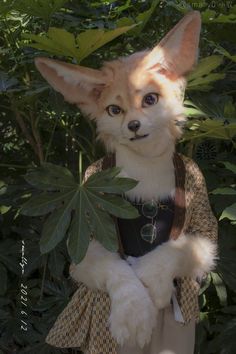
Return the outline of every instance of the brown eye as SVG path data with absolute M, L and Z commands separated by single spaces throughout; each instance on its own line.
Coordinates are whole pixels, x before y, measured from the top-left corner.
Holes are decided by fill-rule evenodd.
M 111 105 L 106 108 L 106 109 L 109 115 L 112 116 L 118 115 L 122 113 L 123 111 L 119 106 L 115 105 Z
M 150 93 L 146 94 L 143 98 L 142 105 L 142 107 L 147 107 L 153 105 L 154 105 L 158 102 L 159 98 L 159 95 L 156 93 Z

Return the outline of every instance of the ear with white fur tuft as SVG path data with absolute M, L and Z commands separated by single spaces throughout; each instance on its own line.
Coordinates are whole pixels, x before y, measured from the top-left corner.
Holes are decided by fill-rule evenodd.
M 56 60 L 45 58 L 35 58 L 35 65 L 42 75 L 54 89 L 62 94 L 67 101 L 71 103 L 75 103 L 79 105 L 90 104 L 92 99 L 94 102 L 100 95 L 102 90 L 106 84 L 106 79 L 104 75 L 101 71 L 84 67 L 77 65 L 66 63 Z
M 151 69 L 157 69 L 171 78 L 176 79 L 181 76 L 184 76 L 192 70 L 197 61 L 199 40 L 201 25 L 201 19 L 199 11 L 191 11 L 181 20 L 175 26 L 148 55 L 146 59 L 148 67 Z

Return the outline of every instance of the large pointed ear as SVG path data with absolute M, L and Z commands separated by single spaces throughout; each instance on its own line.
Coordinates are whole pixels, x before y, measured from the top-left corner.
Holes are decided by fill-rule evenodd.
M 105 87 L 106 83 L 106 79 L 104 75 L 101 71 L 59 61 L 46 58 L 35 58 L 35 65 L 42 75 L 54 89 L 62 94 L 67 101 L 71 103 L 75 103 L 79 105 L 89 104 L 90 100 L 96 101 L 99 97 L 103 88 Z
M 197 61 L 199 40 L 201 25 L 201 19 L 199 11 L 193 11 L 189 13 L 179 22 L 175 26 L 148 55 L 145 61 L 150 68 L 154 68 L 159 66 L 163 73 L 165 72 L 174 78 L 181 76 L 185 76 L 193 68 Z

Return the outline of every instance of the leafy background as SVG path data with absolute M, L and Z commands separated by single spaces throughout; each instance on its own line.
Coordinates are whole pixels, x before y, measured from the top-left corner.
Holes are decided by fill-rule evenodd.
M 70 257 L 80 259 L 86 249 L 87 239 L 81 241 L 79 248 L 76 233 L 81 227 L 89 234 L 88 224 L 73 225 L 73 212 L 80 209 L 78 204 L 89 189 L 81 184 L 82 175 L 87 166 L 105 154 L 103 147 L 97 143 L 94 123 L 87 121 L 75 107 L 64 102 L 59 94 L 51 90 L 36 70 L 33 63 L 33 58 L 40 55 L 54 57 L 74 63 L 79 63 L 96 68 L 104 61 L 152 46 L 190 9 L 201 10 L 203 24 L 199 65 L 189 77 L 185 101 L 186 113 L 189 118 L 178 149 L 198 162 L 206 178 L 212 207 L 219 220 L 219 241 L 220 257 L 216 271 L 210 274 L 202 288 L 200 297 L 201 319 L 197 329 L 196 353 L 207 354 L 236 354 L 236 242 L 235 235 L 236 213 L 236 158 L 235 154 L 236 116 L 235 96 L 236 68 L 236 5 L 231 1 L 153 1 L 129 0 L 125 1 L 99 0 L 95 1 L 37 0 L 0 0 L 0 154 L 1 158 L 0 199 L 1 238 L 0 243 L 0 305 L 0 354 L 27 353 L 72 353 L 76 350 L 61 350 L 50 347 L 44 343 L 45 336 L 58 315 L 67 304 L 75 288 L 68 276 Z M 91 229 L 98 237 L 105 233 L 99 227 L 99 222 L 114 235 L 113 225 L 106 212 L 111 206 L 113 214 L 128 212 L 134 217 L 132 207 L 122 204 L 118 196 L 107 194 L 100 203 L 104 185 L 110 184 L 110 193 L 117 193 L 134 185 L 134 181 L 122 181 L 116 178 L 118 171 L 112 170 L 104 176 L 96 176 L 92 182 L 92 195 L 100 199 L 95 202 L 98 219 Z M 78 197 L 65 218 L 58 217 L 69 201 L 65 196 L 66 192 L 74 194 L 76 189 Z M 22 240 L 24 240 L 27 262 L 24 275 L 20 271 Z M 21 303 L 21 284 L 28 286 L 27 309 Z M 115 249 L 115 238 L 110 245 L 109 239 L 101 240 L 107 248 Z M 52 188 L 58 182 L 65 182 L 68 188 Z M 52 229 L 47 229 L 48 218 L 53 218 L 54 222 Z M 21 330 L 22 320 L 27 323 L 27 331 Z M 83 213 L 91 217 L 92 210 L 83 209 Z M 58 228 L 57 217 L 62 220 L 63 228 Z M 70 221 L 72 230 L 65 236 Z M 72 244 L 67 250 L 66 237 Z

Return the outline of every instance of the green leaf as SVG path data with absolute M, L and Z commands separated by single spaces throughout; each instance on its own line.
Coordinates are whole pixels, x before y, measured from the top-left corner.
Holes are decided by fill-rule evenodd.
M 200 60 L 197 66 L 193 72 L 188 76 L 188 82 L 192 82 L 191 81 L 203 76 L 207 75 L 212 71 L 222 64 L 223 60 L 223 56 L 216 55 L 212 55 L 212 56 L 207 57 Z
M 21 211 L 25 215 L 36 216 L 43 215 L 52 212 L 44 224 L 40 244 L 40 249 L 42 253 L 47 253 L 54 249 L 59 242 L 68 234 L 68 252 L 72 259 L 77 263 L 83 259 L 86 253 L 91 235 L 102 243 L 104 247 L 112 251 L 117 250 L 118 244 L 116 228 L 114 222 L 108 213 L 115 216 L 125 218 L 134 218 L 138 216 L 138 212 L 130 203 L 119 196 L 107 194 L 110 193 L 122 193 L 132 188 L 137 185 L 137 181 L 127 178 L 116 177 L 120 172 L 120 168 L 113 168 L 96 173 L 89 177 L 86 182 L 81 185 L 77 184 L 72 174 L 64 167 L 46 163 L 39 167 L 29 171 L 24 178 L 32 185 L 47 192 L 34 196 L 23 205 Z M 52 264 L 52 259 L 50 258 L 50 264 Z
M 186 116 L 189 117 L 206 117 L 206 114 L 198 107 L 191 101 L 189 100 L 185 100 L 184 103 L 185 110 L 184 111 Z
M 60 166 L 47 163 L 37 168 L 28 171 L 24 177 L 27 182 L 36 188 L 48 191 L 63 190 L 75 188 L 77 185 L 73 177 L 69 171 L 65 168 Z
M 139 182 L 129 178 L 119 178 L 117 177 L 111 180 L 101 178 L 99 181 L 95 181 L 95 184 L 92 180 L 85 182 L 84 186 L 89 190 L 93 192 L 94 192 L 116 193 L 121 194 L 129 190 L 134 188 L 138 183 Z
M 59 192 L 45 193 L 32 197 L 31 199 L 24 204 L 22 206 L 21 211 L 20 209 L 21 214 L 28 216 L 38 216 L 45 215 L 53 210 L 57 207 L 61 205 L 63 201 L 65 201 L 71 194 L 71 190 L 68 191 L 64 193 Z
M 229 219 L 230 220 L 234 220 L 232 221 L 236 220 L 236 203 L 233 204 L 225 209 L 224 210 L 221 215 L 219 220 L 221 220 L 225 218 Z
M 98 183 L 102 183 L 105 181 L 107 182 L 111 180 L 120 173 L 121 169 L 118 167 L 114 167 L 112 168 L 106 169 L 102 171 L 97 172 L 91 175 L 84 184 L 84 186 L 88 186 L 86 185 L 92 186 L 93 184 L 97 185 Z
M 81 33 L 75 38 L 73 34 L 69 32 L 64 29 L 51 27 L 48 31 L 46 35 L 23 34 L 22 38 L 31 40 L 36 43 L 26 45 L 37 49 L 44 50 L 52 54 L 60 56 L 67 56 L 72 58 L 76 58 L 77 62 L 79 63 L 85 58 L 99 48 L 111 41 L 117 37 L 133 28 L 133 27 L 137 25 L 131 25 L 117 28 L 113 30 L 105 31 L 101 29 L 90 29 L 85 31 Z
M 90 195 L 88 195 L 82 188 L 80 193 L 84 193 L 83 197 L 85 204 L 85 210 L 87 210 L 89 214 L 89 219 L 95 238 L 107 249 L 114 252 L 118 250 L 118 243 L 116 230 L 115 225 L 113 221 L 109 215 L 101 210 L 94 206 L 94 202 Z
M 7 271 L 4 265 L 0 263 L 0 280 L 1 278 L 0 287 L 0 294 L 1 296 L 5 294 L 7 289 Z
M 41 0 L 17 0 L 17 2 L 13 2 L 13 10 L 15 10 L 28 15 L 33 16 L 40 17 L 48 21 L 50 17 L 63 6 L 66 1 L 67 0 L 47 0 L 49 1 Z
M 90 29 L 83 32 L 77 36 L 76 40 L 79 46 L 79 55 L 77 58 L 78 62 L 80 62 L 85 58 L 95 51 L 99 48 L 111 41 L 122 34 L 125 33 L 136 26 L 135 23 L 134 25 L 122 27 L 117 28 L 113 30 L 105 31 L 102 29 Z
M 190 90 L 198 90 L 202 88 L 200 87 L 206 88 L 204 87 L 211 88 L 210 84 L 214 83 L 215 81 L 222 80 L 225 78 L 225 74 L 223 73 L 212 73 L 204 77 L 199 77 L 193 80 L 188 82 L 187 89 Z
M 236 195 L 236 190 L 232 188 L 226 187 L 222 188 L 218 188 L 212 191 L 211 194 L 218 195 Z
M 186 129 L 184 133 L 184 137 L 183 137 L 185 141 L 194 139 L 205 138 L 214 138 L 218 139 L 231 140 L 236 134 L 236 125 L 235 123 L 224 125 L 223 121 L 218 121 L 209 119 L 203 120 L 205 121 L 197 120 L 197 119 L 188 123 L 188 126 L 187 126 L 189 130 Z
M 152 4 L 150 8 L 150 9 L 139 14 L 136 18 L 136 22 L 141 24 L 137 26 L 137 29 L 133 29 L 132 31 L 134 32 L 134 30 L 136 34 L 139 34 L 144 28 L 148 22 L 151 17 L 157 6 L 160 2 L 160 0 L 155 0 L 151 2 L 153 3 Z
M 222 162 L 227 169 L 236 174 L 236 165 L 229 162 Z
M 216 289 L 217 295 L 219 299 L 220 303 L 222 306 L 226 306 L 227 304 L 227 293 L 226 288 L 221 277 L 216 273 L 212 272 L 211 274 L 213 283 Z
M 131 205 L 130 203 L 123 199 L 117 196 L 111 195 L 104 195 L 96 193 L 89 193 L 89 198 L 93 200 L 93 204 L 94 203 L 109 213 L 116 216 L 116 217 L 129 219 L 132 218 L 136 218 L 140 215 L 139 214 L 136 208 Z
M 42 253 L 47 253 L 53 249 L 64 238 L 70 222 L 71 217 L 71 213 L 74 207 L 75 201 L 78 195 L 78 191 L 73 190 L 70 194 L 71 198 L 64 205 L 64 206 L 54 212 L 46 221 L 43 227 L 42 236 L 40 242 L 40 249 Z
M 37 43 L 33 43 L 27 44 L 27 46 L 48 52 L 48 53 L 60 56 L 67 55 L 67 52 L 57 46 L 57 43 L 55 43 L 49 38 L 44 35 L 42 36 L 43 35 L 25 34 L 26 33 L 22 34 L 22 36 L 23 38 L 31 40 Z M 24 43 L 21 45 L 25 45 Z
M 218 52 L 234 62 L 236 62 L 236 55 L 232 55 L 224 48 L 217 43 L 216 46 L 216 48 Z
M 75 213 L 68 234 L 68 251 L 70 256 L 75 263 L 80 263 L 85 256 L 89 245 L 90 239 L 91 230 L 88 223 L 88 219 L 86 214 L 87 210 L 85 208 L 86 202 L 84 193 L 80 193 L 80 195 L 77 201 Z
M 57 48 L 59 48 L 61 52 L 66 53 L 67 53 L 68 56 L 73 57 L 77 57 L 78 55 L 77 45 L 76 44 L 74 35 L 64 29 L 51 27 L 48 32 L 48 36 Z

